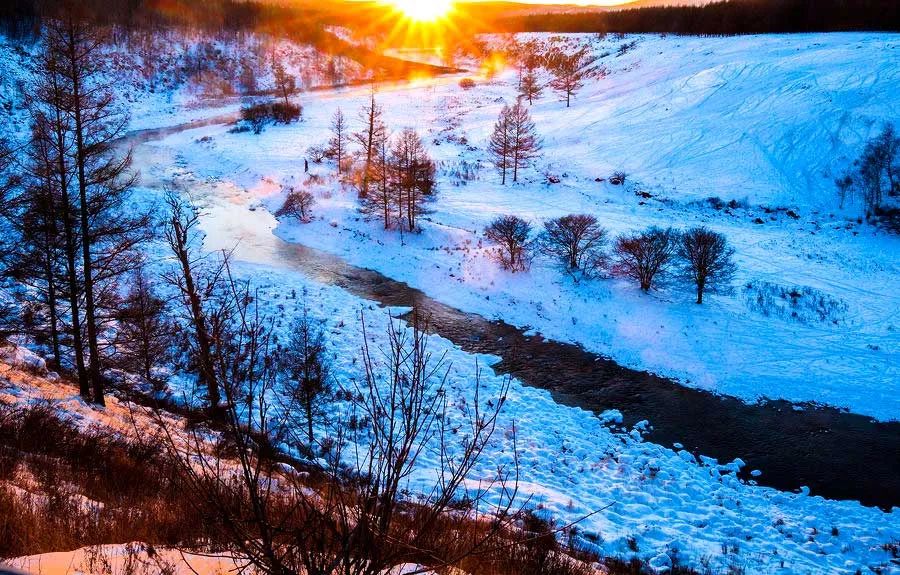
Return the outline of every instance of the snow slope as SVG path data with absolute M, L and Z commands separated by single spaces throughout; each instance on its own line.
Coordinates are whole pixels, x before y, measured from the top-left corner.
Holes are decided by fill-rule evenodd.
M 482 150 L 499 108 L 514 97 L 514 76 L 506 73 L 465 93 L 452 78 L 380 89 L 390 125 L 418 128 L 441 163 L 440 195 L 422 235 L 387 234 L 356 212 L 355 195 L 333 182 L 329 166 L 313 166 L 325 182 L 315 186 L 317 221 L 307 225 L 275 221 L 267 209 L 278 205 L 285 185 L 301 185 L 304 149 L 325 140 L 330 116 L 339 105 L 350 116 L 369 95 L 365 88 L 304 95 L 306 118 L 301 124 L 268 129 L 263 136 L 230 133 L 224 126 L 191 130 L 135 150 L 147 199 L 155 199 L 163 183 L 175 182 L 203 207 L 208 249 L 236 247 L 237 272 L 261 287 L 260 300 L 286 326 L 301 304 L 294 294 L 304 292 L 312 311 L 326 321 L 338 379 L 359 377 L 360 311 L 374 324 L 387 320 L 372 304 L 288 269 L 273 243 L 272 230 L 287 239 L 320 247 L 407 282 L 452 305 L 533 328 L 552 338 L 575 341 L 624 363 L 683 378 L 686 383 L 748 398 L 767 396 L 828 402 L 885 419 L 898 418 L 898 241 L 853 221 L 854 211 L 837 212 L 825 182 L 818 191 L 801 183 L 817 181 L 813 176 L 768 180 L 778 165 L 814 174 L 826 164 L 815 111 L 822 108 L 822 88 L 787 88 L 766 81 L 765 67 L 783 79 L 834 75 L 834 98 L 843 98 L 844 123 L 825 122 L 822 133 L 835 136 L 844 157 L 883 120 L 896 114 L 896 48 L 900 39 L 886 35 L 833 35 L 724 39 L 640 38 L 636 48 L 622 57 L 607 56 L 610 76 L 586 88 L 569 111 L 548 95 L 533 107 L 545 143 L 545 156 L 520 185 L 501 187 Z M 900 538 L 897 514 L 743 483 L 733 475 L 741 462 L 717 462 L 642 441 L 640 429 L 615 430 L 587 411 L 557 405 L 547 392 L 513 383 L 497 436 L 475 472 L 485 478 L 513 459 L 509 431 L 515 421 L 522 493 L 562 522 L 613 504 L 579 526 L 604 553 L 641 556 L 661 565 L 673 556 L 717 569 L 743 568 L 749 573 L 848 573 L 896 569 L 888 545 Z M 712 298 L 703 308 L 692 304 L 691 294 L 673 286 L 645 297 L 624 281 L 604 280 L 574 283 L 549 262 L 538 260 L 531 272 L 514 276 L 501 272 L 487 256 L 479 231 L 495 214 L 513 212 L 540 220 L 574 211 L 594 212 L 614 233 L 656 224 L 707 224 L 729 235 L 737 248 L 741 273 L 736 285 L 761 281 L 812 287 L 847 305 L 836 323 L 760 314 L 746 306 L 742 293 Z M 471 401 L 475 362 L 488 366 L 497 358 L 471 356 L 441 338 L 432 338 L 432 349 L 449 361 L 448 383 L 457 418 Z M 721 211 L 693 201 L 712 195 L 748 199 L 747 206 Z M 594 180 L 624 168 L 635 183 L 623 188 Z M 749 153 L 753 146 L 728 134 L 754 133 L 773 153 Z M 715 75 L 743 62 L 764 67 L 757 74 Z M 463 161 L 475 166 L 476 178 L 464 183 L 453 175 Z M 425 457 L 411 487 L 433 474 L 434 458 Z M 782 212 L 765 213 L 762 203 L 783 204 L 799 213 L 797 221 Z M 758 107 L 725 121 L 726 112 L 749 101 Z M 501 387 L 500 377 L 481 372 L 488 393 Z M 775 161 L 793 149 L 805 150 L 806 159 Z M 615 51 L 618 40 L 596 41 L 597 52 Z M 543 171 L 560 175 L 561 184 L 546 185 Z M 376 325 L 370 330 L 376 346 L 384 340 Z M 878 77 L 870 87 L 851 78 Z M 803 117 L 790 138 L 786 126 Z
M 637 45 L 621 57 L 615 56 L 623 40 L 590 40 L 610 74 L 588 85 L 568 110 L 549 92 L 531 108 L 544 142 L 544 155 L 517 185 L 500 186 L 483 149 L 500 107 L 515 98 L 515 75 L 511 71 L 466 92 L 451 78 L 381 88 L 378 97 L 392 129 L 409 126 L 420 131 L 440 164 L 439 194 L 421 235 L 386 233 L 357 213 L 355 195 L 332 180 L 333 166 L 312 166 L 326 182 L 310 186 L 318 196 L 317 221 L 306 225 L 284 220 L 275 232 L 283 238 L 324 249 L 408 283 L 447 304 L 532 328 L 550 338 L 576 342 L 628 366 L 655 371 L 698 387 L 751 400 L 762 397 L 826 403 L 885 420 L 900 418 L 900 268 L 899 239 L 857 222 L 858 205 L 839 210 L 831 179 L 883 123 L 898 116 L 900 37 L 883 34 L 834 34 L 727 38 L 636 37 Z M 507 275 L 489 259 L 480 231 L 497 214 L 514 213 L 532 219 L 538 229 L 543 220 L 573 212 L 593 213 L 615 234 L 652 225 L 706 225 L 726 234 L 736 249 L 739 268 L 732 295 L 712 297 L 704 307 L 693 305 L 691 291 L 674 285 L 646 296 L 619 279 L 575 283 L 550 262 L 539 258 L 529 274 Z M 270 128 L 264 135 L 231 134 L 223 126 L 182 134 L 165 141 L 199 177 L 221 180 L 245 191 L 274 212 L 283 186 L 305 185 L 301 167 L 306 147 L 326 141 L 330 117 L 339 106 L 356 125 L 355 112 L 369 96 L 365 88 L 304 96 L 305 120 L 297 125 Z M 810 293 L 795 309 L 773 292 L 796 290 Z M 630 175 L 625 187 L 595 181 L 620 168 Z M 733 208 L 714 209 L 705 197 L 736 200 Z M 245 235 L 268 234 L 267 228 L 246 228 Z M 476 175 L 466 181 L 457 174 L 465 166 Z M 585 37 L 560 37 L 557 42 L 575 44 Z M 547 184 L 545 173 L 560 177 L 560 184 Z
M 584 410 L 557 405 L 548 392 L 512 382 L 497 433 L 476 469 L 473 480 L 494 478 L 498 465 L 511 464 L 514 447 L 521 465 L 520 490 L 540 511 L 564 523 L 611 504 L 609 508 L 579 524 L 586 545 L 595 545 L 604 555 L 639 556 L 661 565 L 675 557 L 691 565 L 709 564 L 713 570 L 745 568 L 747 573 L 853 573 L 858 569 L 893 569 L 888 544 L 900 535 L 898 516 L 850 502 L 838 502 L 746 484 L 733 475 L 742 462 L 719 462 L 642 441 L 641 428 L 614 430 L 615 414 L 602 419 Z M 335 286 L 320 285 L 315 278 L 293 271 L 269 232 L 277 224 L 271 214 L 259 207 L 260 198 L 275 198 L 280 187 L 271 180 L 259 180 L 252 189 L 234 185 L 233 176 L 255 173 L 246 167 L 238 168 L 213 153 L 185 155 L 183 150 L 214 145 L 203 136 L 216 130 L 203 127 L 136 149 L 150 195 L 167 182 L 190 193 L 202 210 L 207 250 L 235 248 L 234 259 L 241 277 L 251 278 L 259 290 L 257 300 L 276 318 L 275 329 L 285 329 L 306 302 L 315 318 L 325 322 L 336 381 L 345 382 L 360 376 L 359 351 L 362 341 L 358 314 L 365 313 L 372 350 L 384 345 L 385 312 Z M 475 368 L 494 363 L 497 358 L 467 354 L 446 340 L 433 336 L 429 346 L 435 357 L 444 357 L 449 371 L 447 382 L 452 418 L 461 417 L 472 401 Z M 414 492 L 432 480 L 437 455 L 426 453 L 409 487 Z M 482 369 L 483 397 L 495 396 L 503 379 Z M 202 175 L 215 164 L 229 171 L 230 177 Z M 514 422 L 516 442 L 511 441 Z

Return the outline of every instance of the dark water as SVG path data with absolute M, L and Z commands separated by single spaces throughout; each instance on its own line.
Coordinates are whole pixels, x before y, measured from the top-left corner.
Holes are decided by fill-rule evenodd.
M 548 389 L 559 403 L 597 411 L 620 409 L 628 426 L 646 418 L 654 426 L 646 440 L 667 446 L 680 443 L 690 451 L 727 462 L 739 457 L 747 463 L 743 473 L 748 479 L 750 469 L 762 470 L 758 483 L 784 490 L 795 490 L 808 485 L 812 494 L 834 499 L 848 499 L 885 508 L 900 506 L 900 423 L 880 423 L 870 418 L 833 409 L 777 401 L 753 404 L 682 386 L 671 380 L 620 366 L 611 360 L 573 345 L 527 335 L 519 328 L 449 307 L 406 285 L 374 271 L 351 266 L 338 257 L 317 250 L 276 240 L 274 254 L 281 265 L 301 271 L 321 282 L 338 286 L 356 295 L 385 305 L 411 307 L 429 319 L 429 330 L 457 344 L 466 351 L 496 355 L 502 359 L 492 367 L 499 373 L 511 374 L 527 385 Z
M 546 340 L 508 324 L 458 310 L 427 297 L 423 292 L 374 271 L 351 266 L 335 255 L 280 240 L 268 230 L 235 222 L 219 230 L 230 241 L 241 240 L 235 256 L 250 262 L 292 268 L 326 284 L 338 286 L 358 296 L 386 305 L 416 308 L 420 316 L 429 317 L 429 329 L 469 352 L 492 354 L 501 359 L 493 367 L 496 372 L 513 375 L 527 385 L 548 389 L 559 403 L 597 411 L 620 409 L 628 426 L 646 418 L 654 426 L 646 439 L 669 447 L 678 442 L 691 451 L 727 462 L 739 457 L 746 462 L 745 477 L 755 468 L 763 472 L 756 482 L 782 490 L 795 490 L 807 485 L 812 493 L 834 499 L 848 499 L 885 508 L 900 506 L 900 422 L 880 423 L 870 418 L 833 409 L 775 401 L 753 404 L 687 387 L 655 375 L 622 367 L 609 359 L 570 344 Z M 124 142 L 136 145 L 187 129 L 232 121 L 236 115 L 226 115 L 178 126 L 132 133 Z

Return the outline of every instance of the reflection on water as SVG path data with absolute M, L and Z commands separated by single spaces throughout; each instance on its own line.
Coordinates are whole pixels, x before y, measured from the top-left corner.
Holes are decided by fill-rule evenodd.
M 669 446 L 679 442 L 688 450 L 727 462 L 739 457 L 747 463 L 745 470 L 760 469 L 759 483 L 789 491 L 808 485 L 812 493 L 836 499 L 850 499 L 887 508 L 900 504 L 900 423 L 880 423 L 862 416 L 809 406 L 802 409 L 783 400 L 749 405 L 737 399 L 717 396 L 705 391 L 688 388 L 661 377 L 623 367 L 575 345 L 545 340 L 508 324 L 457 310 L 434 300 L 417 290 L 374 271 L 353 266 L 333 254 L 283 241 L 272 233 L 276 220 L 265 209 L 250 210 L 251 194 L 229 182 L 192 182 L 188 178 L 180 184 L 202 208 L 202 228 L 207 249 L 234 249 L 233 257 L 240 261 L 297 271 L 321 283 L 338 286 L 355 295 L 386 306 L 409 307 L 430 318 L 429 329 L 469 352 L 498 356 L 495 372 L 512 374 L 525 384 L 550 390 L 558 402 L 600 412 L 612 408 L 622 411 L 627 426 L 645 419 L 654 425 L 646 439 Z M 159 187 L 164 181 L 153 176 L 153 165 L 172 165 L 171 153 L 158 146 L 139 146 L 135 156 L 152 175 L 143 185 Z

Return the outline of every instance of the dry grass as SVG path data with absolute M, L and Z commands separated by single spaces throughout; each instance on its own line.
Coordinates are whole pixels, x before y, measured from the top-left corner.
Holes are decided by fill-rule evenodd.
M 0 393 L 0 559 L 135 541 L 161 546 L 200 547 L 225 551 L 233 547 L 216 527 L 221 508 L 244 503 L 240 501 L 199 501 L 185 483 L 180 462 L 172 460 L 163 442 L 147 432 L 153 427 L 147 412 L 113 399 L 105 412 L 91 412 L 74 398 L 78 393 L 64 382 L 49 382 L 32 374 L 4 371 L 0 376 L 13 382 L 18 395 Z M 408 562 L 434 566 L 439 573 L 465 573 L 483 575 L 543 575 L 646 574 L 643 564 L 602 558 L 561 542 L 567 539 L 551 525 L 528 513 L 482 548 L 464 557 L 467 541 L 478 541 L 492 527 L 487 519 L 473 520 L 464 508 L 439 520 L 441 524 L 424 540 L 417 529 L 427 510 L 407 502 L 392 538 L 414 542 Z M 173 428 L 181 430 L 196 423 L 187 413 L 159 415 Z M 314 472 L 301 474 L 308 489 L 324 489 Z M 227 455 L 227 444 L 213 447 Z M 303 523 L 303 517 L 294 516 L 287 519 Z M 447 544 L 454 541 L 460 549 Z
M 141 540 L 165 544 L 186 543 L 201 535 L 199 525 L 182 510 L 189 508 L 175 468 L 159 447 L 95 428 L 85 432 L 72 422 L 62 419 L 49 404 L 40 404 L 21 407 L 0 403 L 0 558 L 71 549 L 104 543 Z

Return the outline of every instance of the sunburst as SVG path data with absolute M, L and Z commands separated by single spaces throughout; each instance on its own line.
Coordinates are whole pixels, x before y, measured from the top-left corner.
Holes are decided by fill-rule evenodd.
M 453 0 L 389 0 L 388 4 L 392 6 L 404 15 L 411 20 L 418 22 L 435 22 L 449 15 L 453 8 Z

